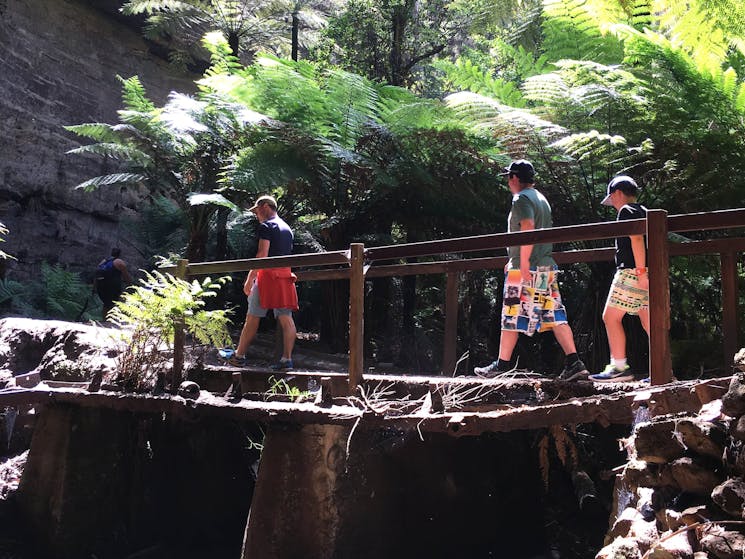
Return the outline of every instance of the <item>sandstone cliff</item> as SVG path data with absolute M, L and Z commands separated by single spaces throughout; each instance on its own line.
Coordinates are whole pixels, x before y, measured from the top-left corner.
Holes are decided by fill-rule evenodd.
M 3 133 L 0 137 L 0 218 L 11 230 L 3 249 L 19 258 L 16 262 L 5 262 L 7 276 L 20 281 L 36 275 L 42 262 L 60 263 L 74 270 L 90 270 L 115 243 L 123 248 L 124 256 L 136 270 L 144 262 L 121 220 L 126 217 L 136 218 L 144 192 L 121 191 L 115 188 L 89 194 L 72 190 L 74 186 L 86 179 L 116 169 L 111 163 L 64 154 L 79 143 L 76 137 L 62 129 L 63 125 L 98 121 L 115 122 L 121 91 L 116 75 L 127 77 L 138 74 L 156 103 L 162 103 L 171 90 L 192 91 L 194 76 L 178 75 L 163 59 L 153 55 L 134 24 L 116 13 L 119 2 L 107 0 L 1 0 L 0 5 L 0 121 Z

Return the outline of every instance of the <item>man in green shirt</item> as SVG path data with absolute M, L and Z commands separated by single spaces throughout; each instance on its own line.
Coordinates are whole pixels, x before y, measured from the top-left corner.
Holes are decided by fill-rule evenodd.
M 520 332 L 532 337 L 535 332 L 552 331 L 566 356 L 566 363 L 560 378 L 564 380 L 579 380 L 587 377 L 589 373 L 577 354 L 572 334 L 558 287 L 556 264 L 552 257 L 552 243 L 515 246 L 508 249 L 509 260 L 505 270 L 505 281 L 502 312 L 499 359 L 486 366 L 474 368 L 474 372 L 481 377 L 492 377 L 515 368 L 513 353 Z M 513 196 L 512 207 L 508 219 L 508 233 L 552 227 L 551 207 L 545 197 L 534 188 L 534 169 L 531 163 L 525 160 L 515 160 L 501 174 L 508 177 L 508 185 Z

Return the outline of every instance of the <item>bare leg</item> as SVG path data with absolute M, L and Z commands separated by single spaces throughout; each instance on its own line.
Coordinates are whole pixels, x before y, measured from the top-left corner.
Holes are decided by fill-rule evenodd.
M 606 306 L 603 313 L 603 319 L 605 324 L 611 355 L 611 359 L 626 359 L 626 336 L 623 327 L 622 321 L 623 317 L 626 313 L 622 309 Z M 647 329 L 648 331 L 648 312 L 647 314 Z M 645 325 L 643 319 L 641 324 Z
M 517 331 L 503 330 L 501 332 L 500 338 L 499 359 L 505 361 L 510 361 L 515 347 L 517 343 L 519 334 Z
M 557 341 L 566 355 L 576 353 L 576 348 L 571 327 L 566 323 L 564 324 L 560 324 L 552 328 L 554 334 Z
M 247 314 L 243 329 L 242 329 L 236 354 L 240 356 L 245 356 L 247 350 L 257 333 L 260 321 L 260 317 L 248 314 Z
M 277 319 L 282 328 L 283 338 L 283 359 L 290 360 L 296 339 L 296 327 L 292 315 L 280 315 Z
M 638 315 L 640 319 L 642 326 L 649 337 L 649 329 L 650 325 L 649 318 L 649 308 L 639 309 Z

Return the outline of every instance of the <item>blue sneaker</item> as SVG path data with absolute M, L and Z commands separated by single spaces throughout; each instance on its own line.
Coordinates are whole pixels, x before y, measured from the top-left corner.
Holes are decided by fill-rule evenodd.
M 282 358 L 275 364 L 271 365 L 271 369 L 276 371 L 287 370 L 293 370 L 293 363 L 292 359 L 288 359 Z
M 589 380 L 596 382 L 626 382 L 633 381 L 634 377 L 630 370 L 630 366 L 626 365 L 620 368 L 617 367 L 609 363 L 601 373 L 590 375 Z

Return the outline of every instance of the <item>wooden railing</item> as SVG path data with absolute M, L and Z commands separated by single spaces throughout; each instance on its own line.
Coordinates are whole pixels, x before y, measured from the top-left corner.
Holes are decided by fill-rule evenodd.
M 665 210 L 649 210 L 645 219 L 577 225 L 510 233 L 505 233 L 366 248 L 361 244 L 352 244 L 349 250 L 252 259 L 194 263 L 182 260 L 175 266 L 162 267 L 162 271 L 182 277 L 211 274 L 220 274 L 279 267 L 293 267 L 301 281 L 348 280 L 350 284 L 349 307 L 349 387 L 351 392 L 361 383 L 364 366 L 364 281 L 371 278 L 426 274 L 447 274 L 443 360 L 443 371 L 451 372 L 455 368 L 459 273 L 474 270 L 503 268 L 507 260 L 506 256 L 483 258 L 466 258 L 429 262 L 373 266 L 375 262 L 417 257 L 487 251 L 525 244 L 575 242 L 610 239 L 621 236 L 646 234 L 649 254 L 650 315 L 649 364 L 652 385 L 669 383 L 672 374 L 669 335 L 670 321 L 669 260 L 670 256 L 687 256 L 719 253 L 721 260 L 723 316 L 722 324 L 725 360 L 730 362 L 737 348 L 738 318 L 737 254 L 745 251 L 745 238 L 733 237 L 678 243 L 668 241 L 668 233 L 745 228 L 745 208 L 712 212 L 668 216 Z M 555 252 L 553 257 L 560 264 L 613 260 L 614 248 L 593 249 Z M 174 367 L 182 361 L 183 346 L 175 349 Z M 332 265 L 326 269 L 296 269 Z

